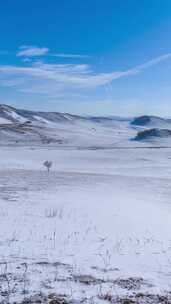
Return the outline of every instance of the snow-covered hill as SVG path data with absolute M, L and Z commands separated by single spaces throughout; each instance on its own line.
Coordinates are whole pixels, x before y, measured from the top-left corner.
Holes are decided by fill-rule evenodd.
M 134 147 L 138 144 L 139 146 L 154 145 L 167 145 L 171 146 L 171 141 L 169 137 L 165 138 L 162 136 L 155 137 L 155 143 L 152 137 L 145 137 L 139 142 L 131 140 L 139 138 L 136 135 L 146 130 L 154 129 L 154 128 L 162 132 L 161 129 L 166 129 L 171 130 L 171 120 L 153 116 L 141 116 L 133 119 L 116 117 L 97 117 L 73 115 L 66 113 L 53 112 L 33 111 L 18 109 L 5 105 L 0 105 L 0 145 L 44 145 L 60 147 L 69 147 L 98 149 L 101 148 Z
M 142 131 L 138 132 L 138 133 L 135 139 L 138 140 L 150 140 L 158 138 L 158 139 L 163 138 L 170 138 L 171 136 L 171 130 L 166 129 L 162 129 L 154 128 L 153 129 L 149 129 Z
M 171 130 L 168 119 L 146 117 L 146 123 L 138 125 L 137 121 L 143 121 L 142 116 L 133 120 L 114 117 L 84 117 L 61 113 L 28 111 L 1 105 L 0 110 L 0 234 L 0 303 L 18 304 L 33 303 L 54 304 L 131 303 L 147 303 L 151 304 L 170 303 L 171 299 L 170 287 L 171 243 L 170 233 L 171 225 L 170 217 L 171 211 L 170 201 L 171 191 L 171 148 L 157 149 L 162 146 L 171 147 Z M 49 173 L 43 165 L 46 160 L 53 162 Z
M 136 118 L 132 120 L 131 124 L 134 126 L 146 127 L 157 128 L 166 128 L 171 127 L 171 119 L 165 119 L 160 117 L 147 115 L 143 115 L 143 116 L 136 117 Z
M 114 144 L 123 139 L 129 138 L 128 134 L 129 120 L 125 119 L 108 117 L 90 117 L 73 115 L 66 113 L 51 112 L 31 111 L 18 109 L 5 105 L 0 105 L 0 142 L 3 144 L 15 144 L 20 145 L 31 144 L 42 145 L 40 144 L 57 145 L 61 145 L 71 147 L 110 147 Z

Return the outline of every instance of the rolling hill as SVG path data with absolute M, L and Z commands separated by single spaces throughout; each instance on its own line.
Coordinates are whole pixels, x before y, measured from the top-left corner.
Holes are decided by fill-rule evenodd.
M 132 147 L 138 144 L 142 147 L 150 143 L 152 146 L 155 138 L 155 145 L 171 145 L 170 138 L 171 120 L 153 116 L 147 116 L 147 115 L 134 118 L 108 117 L 82 116 L 65 113 L 53 112 L 34 111 L 19 109 L 7 105 L 1 104 L 0 107 L 0 145 L 23 145 L 36 146 L 44 145 L 52 146 L 73 148 L 71 147 L 96 149 L 103 148 Z

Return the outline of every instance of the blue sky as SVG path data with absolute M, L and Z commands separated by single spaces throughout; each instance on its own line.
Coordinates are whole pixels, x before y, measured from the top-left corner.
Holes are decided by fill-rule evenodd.
M 7 0 L 0 2 L 0 103 L 5 103 L 22 108 L 60 111 L 81 114 L 131 116 L 129 115 L 151 114 L 167 116 L 171 116 L 171 0 L 89 0 L 85 1 L 77 0 L 31 0 L 27 1 L 19 0 Z

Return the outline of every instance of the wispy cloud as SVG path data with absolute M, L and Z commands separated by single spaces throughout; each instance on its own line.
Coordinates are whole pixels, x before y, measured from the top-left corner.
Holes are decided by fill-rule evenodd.
M 90 58 L 90 56 L 86 55 L 79 54 L 75 54 L 61 53 L 53 53 L 55 54 L 51 54 L 51 56 L 61 58 L 70 58 L 68 59 L 72 58 L 70 59 L 75 58 L 78 59 L 76 58 L 81 59 L 86 58 Z
M 137 66 L 129 70 L 128 70 L 124 72 L 129 74 L 127 75 L 134 75 L 138 74 L 142 71 L 146 69 L 156 65 L 162 62 L 162 61 L 166 61 L 166 60 L 171 58 L 171 53 L 167 53 L 167 54 L 162 55 L 146 62 L 143 64 Z
M 32 57 L 47 56 L 60 58 L 73 59 L 77 59 L 90 58 L 90 56 L 86 55 L 79 54 L 61 53 L 51 53 L 49 49 L 50 48 L 44 47 L 32 46 L 22 45 L 24 46 L 20 46 L 18 51 L 16 55 L 19 57 Z
M 21 46 L 19 49 L 18 53 L 17 51 L 17 56 L 20 57 L 30 57 L 41 56 L 46 55 L 49 51 L 49 49 L 45 47 L 29 46 Z
M 12 87 L 20 91 L 43 94 L 52 95 L 60 92 L 65 94 L 66 91 L 76 91 L 82 89 L 90 90 L 110 83 L 115 80 L 125 77 L 133 76 L 141 73 L 145 70 L 171 58 L 171 52 L 146 62 L 145 63 L 124 71 L 114 71 L 107 73 L 95 73 L 92 68 L 92 67 L 86 64 L 49 64 L 41 62 L 32 63 L 28 66 L 0 65 L 0 84 L 4 86 Z

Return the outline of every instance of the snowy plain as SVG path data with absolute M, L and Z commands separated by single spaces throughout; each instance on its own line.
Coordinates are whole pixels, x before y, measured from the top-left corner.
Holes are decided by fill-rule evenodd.
M 0 156 L 0 259 L 1 301 L 20 303 L 31 295 L 41 293 L 47 295 L 53 293 L 64 296 L 75 303 L 102 303 L 117 296 L 130 294 L 136 291 L 155 294 L 162 294 L 171 290 L 171 200 L 171 149 L 142 148 L 89 150 L 85 149 L 60 149 L 36 147 L 1 147 Z M 45 159 L 54 161 L 51 173 L 46 172 L 42 164 Z
M 152 116 L 141 116 L 134 120 L 111 117 L 84 117 L 54 112 L 38 112 L 16 109 L 6 105 L 0 105 L 0 267 L 0 303 L 33 304 L 37 303 L 50 304 L 107 303 L 118 304 L 171 303 L 171 155 L 171 120 Z M 43 165 L 44 161 L 52 161 L 53 165 L 49 173 Z

